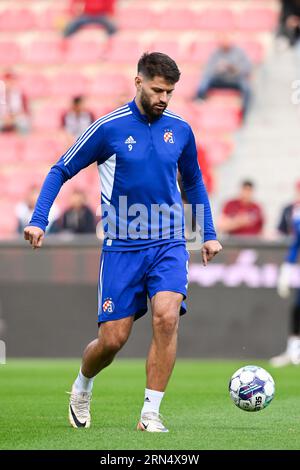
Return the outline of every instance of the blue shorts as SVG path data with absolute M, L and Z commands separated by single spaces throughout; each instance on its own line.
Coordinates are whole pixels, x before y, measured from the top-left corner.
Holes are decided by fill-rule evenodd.
M 147 312 L 147 297 L 152 298 L 158 291 L 169 291 L 181 293 L 186 299 L 188 280 L 188 263 L 189 255 L 184 244 L 165 244 L 137 251 L 103 251 L 101 256 L 99 273 L 98 292 L 98 323 L 133 316 L 135 321 Z M 185 302 L 182 302 L 180 314 L 184 314 L 186 310 Z

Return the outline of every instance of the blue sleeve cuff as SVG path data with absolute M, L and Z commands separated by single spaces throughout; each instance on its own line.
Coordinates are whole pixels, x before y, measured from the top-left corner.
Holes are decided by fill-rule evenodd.
M 217 237 L 215 233 L 213 234 L 205 234 L 204 237 L 204 242 L 206 242 L 212 240 L 217 240 Z
M 31 220 L 29 224 L 27 225 L 37 227 L 41 229 L 45 232 L 46 230 L 46 226 L 42 224 L 39 222 L 35 222 Z

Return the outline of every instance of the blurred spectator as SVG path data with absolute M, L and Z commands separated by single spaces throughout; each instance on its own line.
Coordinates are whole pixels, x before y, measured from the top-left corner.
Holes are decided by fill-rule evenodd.
M 218 225 L 219 231 L 226 234 L 233 235 L 260 235 L 262 232 L 264 222 L 262 208 L 253 200 L 254 184 L 250 181 L 244 181 L 241 186 L 240 192 L 239 196 L 235 199 L 228 201 L 223 208 L 221 216 Z
M 0 132 L 13 132 L 28 133 L 29 129 L 29 114 L 27 98 L 20 89 L 17 82 L 17 77 L 13 72 L 9 71 L 4 74 L 3 79 L 3 86 L 1 91 L 1 95 L 0 112 Z
M 39 196 L 40 188 L 36 186 L 32 186 L 29 190 L 25 198 L 25 200 L 17 204 L 15 213 L 17 218 L 17 233 L 23 234 L 24 228 L 28 225 L 32 215 L 38 196 Z M 49 234 L 57 232 L 57 225 L 56 225 L 60 212 L 55 203 L 51 209 L 49 215 L 49 223 L 46 232 Z
M 200 83 L 197 93 L 196 98 L 205 99 L 207 94 L 210 90 L 215 88 L 220 89 L 232 89 L 237 90 L 241 93 L 243 102 L 242 109 L 243 118 L 248 111 L 251 97 L 250 76 L 252 66 L 249 59 L 244 51 L 240 48 L 234 45 L 229 37 L 224 34 L 220 39 L 218 48 L 213 53 L 209 59 L 204 71 L 204 75 Z
M 93 113 L 85 108 L 84 101 L 84 97 L 78 96 L 73 98 L 71 108 L 63 114 L 62 119 L 62 125 L 65 130 L 73 137 L 78 138 L 87 128 L 95 119 Z
M 66 27 L 64 31 L 64 36 L 69 37 L 83 27 L 90 24 L 97 24 L 104 27 L 108 35 L 111 36 L 117 32 L 117 28 L 113 20 L 115 5 L 115 0 L 70 0 L 70 13 L 74 18 Z
M 86 203 L 86 197 L 84 192 L 79 189 L 75 189 L 71 195 L 70 204 L 69 208 L 64 212 L 59 222 L 60 230 L 68 231 L 74 233 L 80 234 L 95 233 L 96 228 L 96 224 L 95 219 L 93 213 Z
M 300 180 L 296 182 L 295 187 L 295 198 L 294 202 L 290 204 L 283 209 L 278 227 L 279 232 L 284 235 L 291 235 L 293 232 L 293 216 L 295 209 L 297 209 L 300 205 Z
M 290 246 L 286 257 L 280 268 L 277 287 L 278 293 L 282 298 L 287 298 L 290 294 L 293 275 L 295 275 L 294 266 L 297 261 L 300 249 L 300 180 L 296 185 L 296 197 L 294 202 L 283 210 L 279 226 L 279 231 L 284 234 L 292 236 Z M 300 288 L 296 289 L 294 300 L 290 308 L 290 316 L 289 329 L 286 350 L 281 354 L 272 358 L 270 362 L 275 367 L 279 367 L 291 364 L 300 365 Z
M 290 46 L 294 46 L 298 42 L 300 38 L 300 0 L 281 0 L 281 10 L 278 29 L 278 35 L 286 37 L 288 39 Z

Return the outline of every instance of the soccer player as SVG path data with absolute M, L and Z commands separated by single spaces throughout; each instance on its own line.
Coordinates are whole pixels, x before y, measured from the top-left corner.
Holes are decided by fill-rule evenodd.
M 80 370 L 71 390 L 69 410 L 69 421 L 74 428 L 90 426 L 90 402 L 94 377 L 112 362 L 115 356 L 127 341 L 134 321 L 147 312 L 147 296 L 151 301 L 153 335 L 146 365 L 147 378 L 144 403 L 137 429 L 149 432 L 169 432 L 162 422 L 159 411 L 161 402 L 175 363 L 179 315 L 186 312 L 184 301 L 187 293 L 187 272 L 188 256 L 184 235 L 182 202 L 177 182 L 177 169 L 181 174 L 185 193 L 197 216 L 197 206 L 201 205 L 204 213 L 202 230 L 203 236 L 202 255 L 204 266 L 223 248 L 216 238 L 209 201 L 197 160 L 197 152 L 193 133 L 188 123 L 166 109 L 181 73 L 175 62 L 165 54 L 156 52 L 143 54 L 138 63 L 138 72 L 135 79 L 136 95 L 134 100 L 96 121 L 87 130 L 51 169 L 44 183 L 29 226 L 25 228 L 25 237 L 35 249 L 41 247 L 49 210 L 63 183 L 93 162 L 97 162 L 101 181 L 102 214 L 107 213 L 104 224 L 105 236 L 100 262 L 98 292 L 98 314 L 99 336 L 85 348 Z M 174 208 L 173 219 L 157 214 L 157 207 Z M 137 213 L 141 214 L 138 225 L 134 217 Z M 124 211 L 124 199 L 129 209 Z M 154 217 L 159 215 L 159 221 Z
M 293 275 L 293 269 L 297 261 L 300 249 L 300 183 L 298 182 L 296 187 L 297 191 L 297 199 L 295 203 L 284 209 L 279 227 L 280 231 L 286 235 L 291 234 L 292 240 L 286 258 L 280 268 L 278 280 L 278 292 L 281 297 L 285 298 L 289 296 L 292 277 Z M 296 365 L 300 365 L 300 288 L 296 288 L 295 297 L 290 312 L 290 317 L 289 334 L 286 349 L 283 353 L 271 358 L 270 362 L 273 367 L 281 367 L 291 364 Z

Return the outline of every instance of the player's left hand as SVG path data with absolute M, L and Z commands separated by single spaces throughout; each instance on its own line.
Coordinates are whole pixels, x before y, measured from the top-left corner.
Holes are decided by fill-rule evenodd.
M 209 240 L 204 243 L 202 248 L 201 251 L 202 255 L 203 265 L 206 266 L 208 262 L 212 260 L 215 255 L 219 253 L 222 249 L 222 245 L 216 240 Z

